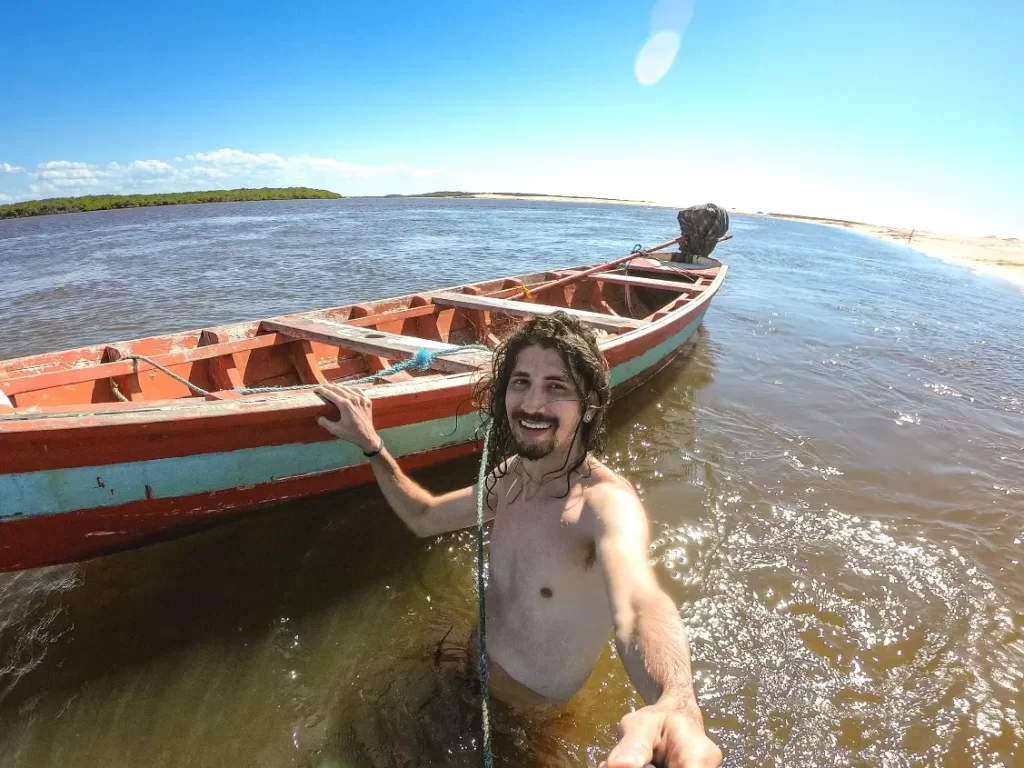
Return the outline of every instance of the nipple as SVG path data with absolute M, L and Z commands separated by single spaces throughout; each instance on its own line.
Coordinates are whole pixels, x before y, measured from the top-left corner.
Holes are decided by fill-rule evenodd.
M 543 598 L 551 598 L 553 594 L 552 590 L 545 586 L 540 589 L 540 592 Z

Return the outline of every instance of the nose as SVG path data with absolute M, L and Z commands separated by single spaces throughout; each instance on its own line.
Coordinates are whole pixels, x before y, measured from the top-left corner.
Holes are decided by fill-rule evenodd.
M 547 404 L 547 399 L 544 395 L 542 387 L 531 386 L 525 396 L 521 406 L 526 413 L 538 414 L 543 411 Z

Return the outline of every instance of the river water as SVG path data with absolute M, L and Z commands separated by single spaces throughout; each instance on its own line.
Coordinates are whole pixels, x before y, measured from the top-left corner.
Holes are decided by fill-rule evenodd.
M 716 251 L 732 268 L 692 352 L 614 408 L 606 459 L 639 489 L 653 522 L 655 567 L 690 629 L 698 692 L 712 736 L 733 766 L 1024 766 L 1024 297 L 1018 288 L 862 235 L 807 223 L 734 216 L 733 239 Z M 459 655 L 442 637 L 463 638 L 475 621 L 472 533 L 419 541 L 407 534 L 372 487 L 283 505 L 202 534 L 81 564 L 0 576 L 0 766 L 298 766 L 479 764 L 472 713 L 434 659 Z M 644 207 L 454 200 L 351 199 L 151 208 L 0 222 L 0 358 L 272 315 L 545 268 L 599 261 L 675 234 L 674 211 Z M 614 742 L 616 721 L 637 699 L 611 652 L 564 714 L 553 722 L 528 722 L 498 711 L 498 763 L 521 765 L 595 765 Z M 474 482 L 474 461 L 462 461 L 420 478 L 437 490 Z

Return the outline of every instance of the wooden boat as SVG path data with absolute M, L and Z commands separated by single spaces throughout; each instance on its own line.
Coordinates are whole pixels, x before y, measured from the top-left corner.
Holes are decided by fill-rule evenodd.
M 489 351 L 524 318 L 563 309 L 598 330 L 616 396 L 638 386 L 664 366 L 691 340 L 728 270 L 713 259 L 703 269 L 664 263 L 641 253 L 593 267 L 537 273 L 269 319 L 0 361 L 0 572 L 79 560 L 178 535 L 258 506 L 371 482 L 372 472 L 358 448 L 336 440 L 316 424 L 317 416 L 337 413 L 313 392 L 313 384 L 358 380 L 428 350 L 429 369 L 395 372 L 366 385 L 385 444 L 407 470 L 420 468 L 480 450 L 471 390 L 492 361 Z M 305 385 L 305 389 L 250 390 Z

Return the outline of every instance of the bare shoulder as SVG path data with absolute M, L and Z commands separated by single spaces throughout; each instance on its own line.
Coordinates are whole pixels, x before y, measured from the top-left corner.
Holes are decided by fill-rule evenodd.
M 595 459 L 590 459 L 590 475 L 582 480 L 584 499 L 584 517 L 589 518 L 588 522 L 596 527 L 598 532 L 639 527 L 646 529 L 647 516 L 639 496 L 631 484 L 605 465 Z

